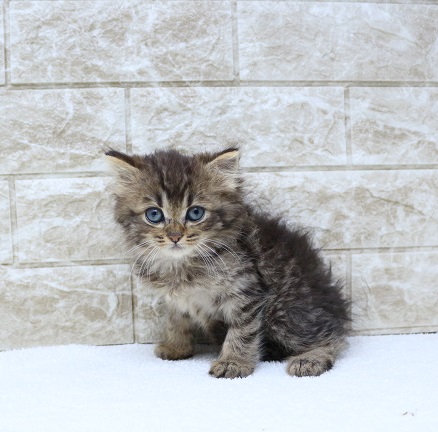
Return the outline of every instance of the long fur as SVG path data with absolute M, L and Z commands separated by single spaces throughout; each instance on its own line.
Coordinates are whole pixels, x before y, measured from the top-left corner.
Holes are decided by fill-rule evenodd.
M 117 176 L 115 187 L 115 218 L 123 229 L 129 245 L 136 253 L 135 267 L 139 278 L 153 288 L 165 301 L 167 308 L 166 338 L 156 348 L 157 357 L 176 360 L 192 356 L 194 351 L 194 331 L 199 327 L 221 346 L 219 358 L 211 365 L 210 374 L 216 377 L 236 378 L 250 375 L 259 360 L 287 360 L 287 373 L 297 376 L 316 376 L 331 368 L 345 344 L 349 320 L 347 303 L 341 294 L 341 285 L 333 277 L 306 232 L 299 229 L 291 230 L 279 219 L 272 215 L 256 212 L 245 200 L 242 177 L 238 173 L 238 149 L 231 148 L 220 152 L 183 155 L 173 150 L 160 151 L 144 156 L 130 156 L 114 151 L 106 153 Z M 166 215 L 162 222 L 155 224 L 146 219 L 145 211 L 151 207 L 160 209 Z M 205 216 L 198 222 L 192 222 L 186 218 L 187 210 L 195 205 L 205 209 Z

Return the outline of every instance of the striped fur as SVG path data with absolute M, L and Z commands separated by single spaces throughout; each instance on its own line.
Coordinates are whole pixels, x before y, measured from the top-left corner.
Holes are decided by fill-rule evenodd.
M 135 268 L 139 278 L 166 301 L 168 315 L 167 337 L 156 349 L 156 355 L 164 359 L 184 359 L 194 354 L 194 330 L 201 328 L 222 346 L 219 358 L 211 365 L 210 374 L 216 377 L 236 378 L 251 374 L 259 360 L 287 360 L 287 373 L 297 376 L 316 376 L 331 368 L 336 358 L 344 347 L 348 324 L 347 302 L 341 297 L 341 285 L 334 280 L 306 233 L 299 229 L 291 230 L 279 219 L 257 212 L 246 203 L 238 168 L 238 149 L 228 149 L 217 153 L 204 153 L 187 156 L 172 150 L 160 151 L 144 156 L 130 156 L 114 151 L 107 152 L 108 159 L 117 175 L 114 191 L 116 219 L 123 229 L 129 245 L 136 255 Z M 192 222 L 186 218 L 187 209 L 193 206 L 205 208 L 205 215 L 200 221 Z M 165 220 L 152 224 L 145 216 L 145 211 L 152 207 L 162 210 Z

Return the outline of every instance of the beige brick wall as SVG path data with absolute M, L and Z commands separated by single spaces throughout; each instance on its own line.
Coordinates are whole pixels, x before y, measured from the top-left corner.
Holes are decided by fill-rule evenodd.
M 160 305 L 138 288 L 111 221 L 107 188 L 109 179 L 101 159 L 106 146 L 129 152 L 146 152 L 166 146 L 194 150 L 238 142 L 243 146 L 242 164 L 251 197 L 260 207 L 273 209 L 291 220 L 314 229 L 316 244 L 324 247 L 337 275 L 345 280 L 345 293 L 353 299 L 353 330 L 358 334 L 438 331 L 438 2 L 432 0 L 350 1 L 73 1 L 0 1 L 0 8 L 0 349 L 63 343 L 107 344 L 155 341 L 160 332 Z

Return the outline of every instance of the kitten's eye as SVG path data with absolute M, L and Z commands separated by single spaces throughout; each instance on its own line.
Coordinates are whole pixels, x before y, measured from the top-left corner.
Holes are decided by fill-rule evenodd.
M 201 207 L 197 206 L 196 207 L 192 207 L 188 209 L 186 216 L 186 219 L 190 221 L 198 221 L 203 217 L 205 213 L 205 209 Z
M 152 223 L 158 223 L 164 220 L 164 216 L 162 211 L 160 209 L 153 207 L 148 209 L 147 209 L 145 213 L 146 218 Z

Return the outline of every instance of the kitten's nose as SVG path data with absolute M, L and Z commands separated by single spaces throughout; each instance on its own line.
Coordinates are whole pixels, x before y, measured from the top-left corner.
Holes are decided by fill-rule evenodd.
M 176 244 L 182 238 L 182 234 L 180 233 L 179 233 L 172 232 L 167 235 L 170 240 Z

